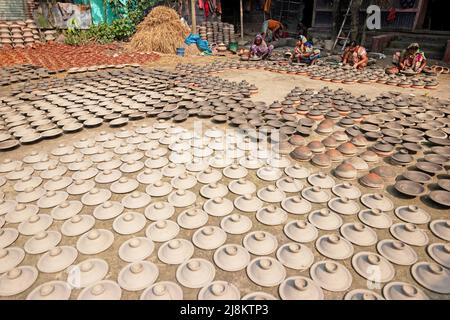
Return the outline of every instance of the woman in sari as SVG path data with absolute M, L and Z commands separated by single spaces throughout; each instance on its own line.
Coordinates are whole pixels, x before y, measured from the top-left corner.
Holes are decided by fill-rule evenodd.
M 356 69 L 362 69 L 366 67 L 369 59 L 367 53 L 366 49 L 362 46 L 357 44 L 356 41 L 352 41 L 345 49 L 342 58 L 342 62 L 345 66 L 345 64 L 350 64 Z
M 320 50 L 318 49 L 314 49 L 312 43 L 308 42 L 305 36 L 301 35 L 300 35 L 293 53 L 292 60 L 297 62 L 299 63 L 301 62 L 309 64 L 314 64 L 320 56 Z
M 424 68 L 425 68 L 426 64 L 426 58 L 423 51 L 419 49 L 419 43 L 411 43 L 406 49 L 401 52 L 396 52 L 393 57 L 393 61 L 394 67 L 387 70 L 388 73 L 395 74 L 401 71 L 406 70 L 411 70 L 416 73 L 421 73 Z
M 273 45 L 267 45 L 263 38 L 259 33 L 255 38 L 254 42 L 250 48 L 249 57 L 257 57 L 263 59 L 269 57 L 273 49 Z

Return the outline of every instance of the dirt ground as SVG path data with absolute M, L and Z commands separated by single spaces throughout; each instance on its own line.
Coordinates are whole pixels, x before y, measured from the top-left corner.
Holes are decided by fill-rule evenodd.
M 364 94 L 371 98 L 384 91 L 391 90 L 418 95 L 426 94 L 443 99 L 450 99 L 450 76 L 440 76 L 440 86 L 435 90 L 428 90 L 406 89 L 378 84 L 370 84 L 344 85 L 324 82 L 319 80 L 310 80 L 309 77 L 285 75 L 263 71 L 232 70 L 218 74 L 222 78 L 233 81 L 240 81 L 244 79 L 258 87 L 259 91 L 252 99 L 269 103 L 275 100 L 281 100 L 295 86 L 315 89 L 319 89 L 325 86 L 335 89 L 341 87 L 356 95 Z M 90 137 L 101 131 L 115 131 L 106 125 L 97 128 L 86 130 L 70 135 L 65 135 L 54 140 L 34 145 L 20 147 L 19 149 L 3 154 L 2 157 L 18 159 L 34 150 L 49 152 L 60 143 L 71 143 L 83 137 Z M 215 280 L 224 280 L 232 282 L 240 289 L 242 296 L 254 291 L 265 291 L 278 297 L 278 286 L 270 288 L 263 288 L 251 282 L 247 276 L 245 269 L 237 272 L 226 272 L 216 268 Z M 120 245 L 126 240 L 134 236 L 145 236 L 145 227 L 142 231 L 131 236 L 122 236 L 115 233 L 115 242 L 109 250 L 95 256 L 106 260 L 109 264 L 110 269 L 106 279 L 117 280 L 118 273 L 127 263 L 119 259 L 117 252 Z M 394 200 L 396 206 L 414 203 L 426 209 L 430 214 L 432 219 L 450 219 L 450 211 L 434 207 L 425 206 L 422 199 L 411 200 L 392 196 L 393 191 L 388 187 L 385 191 Z M 175 281 L 175 273 L 177 266 L 171 266 L 161 263 L 157 258 L 157 254 L 160 244 L 156 244 L 155 249 L 149 260 L 157 265 L 160 273 L 157 282 L 166 280 Z M 173 68 L 177 62 L 201 63 L 218 59 L 209 57 L 179 58 L 171 56 L 163 57 L 152 66 Z M 276 236 L 280 245 L 291 241 L 285 236 L 281 226 L 269 227 L 259 223 L 252 214 L 253 227 L 251 231 L 260 230 L 265 230 Z M 351 271 L 353 278 L 352 289 L 367 287 L 366 280 L 357 274 L 351 265 L 351 258 L 341 261 Z M 396 273 L 394 281 L 404 281 L 410 283 L 417 284 L 409 272 L 409 267 L 395 265 Z M 40 284 L 54 279 L 63 280 L 68 276 L 64 272 L 56 274 L 48 274 L 40 273 L 39 277 L 33 288 Z M 208 251 L 196 249 L 193 257 L 204 258 L 212 262 L 213 250 Z M 184 299 L 196 299 L 200 290 L 183 288 Z M 425 251 L 426 247 L 414 248 L 419 256 L 419 261 L 432 261 Z M 142 291 L 136 292 L 128 292 L 124 290 L 121 299 L 138 299 Z M 241 244 L 244 235 L 228 235 L 227 243 Z M 38 260 L 39 256 L 27 255 L 21 265 L 34 265 Z M 96 222 L 95 228 L 112 229 L 112 220 Z M 340 299 L 344 296 L 344 292 L 338 293 L 324 291 L 326 299 Z M 143 123 L 152 124 L 155 120 L 149 118 L 128 124 L 125 128 L 132 128 Z M 436 299 L 450 299 L 450 295 L 443 295 L 435 294 L 421 287 L 429 297 Z M 301 275 L 309 277 L 309 271 L 298 271 L 287 268 L 287 276 Z M 315 254 L 315 262 L 326 259 L 317 252 L 312 242 L 306 244 Z M 257 184 L 257 189 L 261 188 L 263 184 L 261 180 L 257 178 L 254 171 L 250 171 L 249 178 Z M 361 247 L 354 245 L 355 253 L 361 251 L 369 251 L 376 252 L 375 246 Z M 77 237 L 72 238 L 64 237 L 60 245 L 75 245 Z M 191 239 L 193 231 L 181 229 L 179 237 L 187 239 Z M 392 238 L 388 230 L 376 230 L 379 238 Z M 208 225 L 219 225 L 221 218 L 209 217 Z M 343 216 L 344 223 L 354 221 L 358 218 L 354 216 Z M 20 236 L 15 245 L 22 246 L 28 237 Z M 431 242 L 442 242 L 431 233 L 426 230 Z M 181 126 L 192 129 L 193 119 L 191 118 Z M 13 299 L 24 299 L 31 290 L 27 290 Z M 92 213 L 92 208 L 85 206 L 80 214 L 88 214 Z M 58 230 L 63 222 L 55 222 L 50 229 Z M 79 254 L 76 263 L 91 257 Z M 75 300 L 81 290 L 73 290 L 71 298 Z M 314 172 L 320 170 L 308 163 L 303 163 Z M 177 209 L 171 219 L 174 220 L 183 209 Z M 307 218 L 289 215 L 289 220 Z M 198 183 L 192 190 L 198 194 L 200 187 Z M 115 194 L 111 200 L 120 200 L 122 196 Z M 224 178 L 220 183 L 227 185 L 230 179 Z M 209 121 L 204 121 L 204 127 L 212 127 Z M 363 193 L 374 192 L 360 187 Z M 325 231 L 319 231 L 319 236 L 330 233 Z M 321 208 L 321 205 L 313 205 L 313 210 Z M 11 189 L 5 192 L 10 199 L 11 195 L 6 193 L 15 191 Z M 145 191 L 145 186 L 141 185 L 138 190 Z M 392 214 L 395 223 L 400 221 Z M 230 199 L 234 197 L 230 193 L 226 196 Z M 135 211 L 143 213 L 143 208 Z M 381 289 L 374 289 L 379 294 Z M 330 168 L 322 171 L 330 172 Z M 135 177 L 134 174 L 124 176 Z M 47 209 L 41 213 L 49 213 Z M 226 125 L 220 127 L 226 130 Z M 313 135 L 310 139 L 317 138 Z M 276 257 L 274 252 L 271 256 Z

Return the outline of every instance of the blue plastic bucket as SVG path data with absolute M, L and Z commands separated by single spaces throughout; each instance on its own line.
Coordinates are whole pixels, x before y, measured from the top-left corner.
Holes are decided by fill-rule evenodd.
M 176 55 L 179 56 L 184 56 L 185 50 L 185 48 L 176 48 Z

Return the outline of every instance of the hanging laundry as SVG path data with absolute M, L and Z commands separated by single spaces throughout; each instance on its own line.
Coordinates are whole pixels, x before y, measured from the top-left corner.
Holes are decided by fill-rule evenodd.
M 217 0 L 217 12 L 220 16 L 222 13 L 222 11 L 221 0 Z
M 199 9 L 201 9 L 202 10 L 204 5 L 203 2 L 203 0 L 199 0 L 198 3 Z
M 391 7 L 388 12 L 387 21 L 389 22 L 393 22 L 396 18 L 396 9 L 393 7 Z
M 209 14 L 209 4 L 208 0 L 206 0 L 204 3 L 204 10 L 205 18 L 208 18 Z
M 265 0 L 264 4 L 263 9 L 266 14 L 270 14 L 271 4 L 272 4 L 272 0 Z

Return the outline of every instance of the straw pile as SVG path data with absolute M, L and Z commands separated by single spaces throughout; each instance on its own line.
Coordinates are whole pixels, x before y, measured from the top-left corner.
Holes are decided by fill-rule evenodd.
M 153 51 L 161 53 L 169 53 L 174 54 L 177 47 L 184 47 L 184 39 L 189 35 L 190 31 L 188 27 L 180 21 L 180 18 L 176 11 L 170 8 L 163 6 L 157 6 L 151 10 L 151 11 L 143 21 L 137 26 L 137 31 L 131 39 L 129 45 L 129 49 L 136 51 L 145 52 Z

